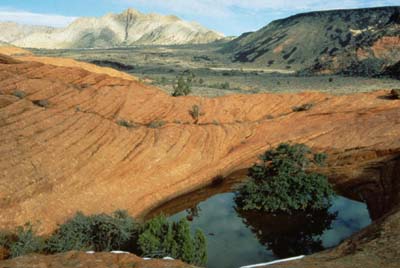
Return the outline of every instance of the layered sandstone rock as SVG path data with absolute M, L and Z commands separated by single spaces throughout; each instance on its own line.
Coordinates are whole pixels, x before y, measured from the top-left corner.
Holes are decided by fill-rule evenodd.
M 365 182 L 379 184 L 378 177 L 365 177 L 368 168 L 397 156 L 400 151 L 400 101 L 385 99 L 386 91 L 342 96 L 333 96 L 319 93 L 235 95 L 211 99 L 196 97 L 171 97 L 156 88 L 133 81 L 89 72 L 80 68 L 62 67 L 35 62 L 27 62 L 20 58 L 21 63 L 0 64 L 0 131 L 2 156 L 0 160 L 0 206 L 2 210 L 0 221 L 0 227 L 13 228 L 28 221 L 40 221 L 44 233 L 48 233 L 78 210 L 88 213 L 111 212 L 117 209 L 126 209 L 134 216 L 142 215 L 162 202 L 209 183 L 218 175 L 226 175 L 249 166 L 261 152 L 276 144 L 287 141 L 305 143 L 315 148 L 330 153 L 330 171 L 326 170 L 339 187 L 356 178 L 361 185 Z M 192 105 L 199 105 L 204 113 L 196 124 L 190 113 Z M 292 112 L 292 107 L 311 102 L 315 104 L 314 108 L 306 112 Z M 23 91 L 28 95 L 22 100 L 12 94 L 15 90 Z M 165 125 L 153 129 L 147 125 L 156 121 L 164 121 Z M 129 121 L 134 127 L 127 128 L 117 123 L 121 120 Z M 47 100 L 46 108 L 33 104 L 39 100 Z

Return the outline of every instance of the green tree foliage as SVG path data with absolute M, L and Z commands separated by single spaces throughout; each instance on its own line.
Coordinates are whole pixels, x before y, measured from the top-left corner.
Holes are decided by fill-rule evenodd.
M 195 258 L 195 251 L 194 242 L 191 236 L 190 231 L 190 227 L 187 220 L 183 218 L 179 222 L 174 224 L 175 236 L 175 240 L 180 246 L 178 250 L 178 254 L 179 258 L 186 262 L 191 263 L 192 263 Z
M 260 157 L 261 163 L 257 163 L 250 169 L 249 176 L 249 181 L 240 187 L 237 192 L 235 197 L 239 207 L 245 210 L 260 210 L 270 212 L 290 212 L 298 210 L 315 209 L 322 209 L 328 207 L 334 192 L 326 177 L 320 174 L 306 171 L 310 165 L 322 165 L 327 155 L 319 154 L 312 154 L 310 149 L 306 146 L 301 144 L 289 145 L 291 144 L 281 144 L 275 149 L 267 151 Z
M 193 239 L 187 219 L 183 219 L 175 223 L 171 223 L 163 216 L 157 217 L 140 226 L 124 211 L 117 211 L 110 215 L 102 214 L 87 216 L 79 212 L 72 218 L 63 224 L 46 240 L 36 235 L 36 232 L 31 224 L 27 224 L 22 227 L 18 227 L 15 234 L 6 232 L 0 232 L 0 246 L 10 250 L 11 257 L 15 257 L 31 253 L 57 253 L 75 250 L 81 251 L 92 250 L 99 252 L 123 249 L 128 248 L 135 254 L 147 257 L 164 257 L 169 256 L 190 263 L 201 266 L 205 265 L 207 261 L 207 250 L 206 239 L 203 233 L 197 229 Z
M 200 231 L 196 231 L 194 238 L 192 238 L 189 225 L 186 219 L 181 219 L 179 222 L 173 223 L 168 222 L 164 216 L 160 216 L 151 220 L 144 225 L 141 232 L 140 231 L 138 242 L 139 248 L 143 256 L 152 257 L 163 257 L 168 256 L 185 261 L 185 262 L 197 265 L 205 265 L 207 261 L 206 246 L 206 240 L 204 234 Z
M 328 208 L 317 210 L 301 211 L 291 214 L 282 214 L 272 215 L 268 212 L 252 211 L 246 211 L 236 208 L 236 212 L 238 213 L 245 223 L 254 234 L 262 245 L 266 246 L 267 250 L 271 250 L 278 258 L 287 258 L 300 255 L 309 255 L 313 253 L 321 251 L 324 249 L 322 236 L 326 230 L 331 229 L 333 223 L 338 216 L 338 212 L 330 212 Z
M 47 242 L 48 251 L 53 253 L 60 252 L 64 252 L 72 250 L 84 250 L 107 251 L 120 249 L 122 245 L 130 240 L 136 229 L 136 225 L 133 219 L 124 211 L 117 211 L 110 215 L 102 214 L 87 216 L 81 213 L 77 213 L 73 218 L 60 226 Z
M 32 253 L 39 253 L 43 251 L 44 247 L 44 240 L 40 237 L 36 235 L 36 231 L 31 223 L 28 223 L 23 226 L 18 227 L 16 232 L 16 236 L 14 240 L 9 241 L 9 248 L 11 257 L 16 257 Z
M 193 263 L 196 265 L 200 265 L 201 266 L 206 264 L 207 262 L 208 257 L 207 254 L 207 245 L 206 238 L 204 234 L 201 230 L 197 229 L 195 233 L 194 239 L 195 251 L 195 258 Z

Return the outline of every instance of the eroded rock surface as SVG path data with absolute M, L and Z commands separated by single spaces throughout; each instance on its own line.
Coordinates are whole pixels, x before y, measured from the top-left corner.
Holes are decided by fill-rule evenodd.
M 377 164 L 398 156 L 400 149 L 400 101 L 387 99 L 387 91 L 340 96 L 335 96 L 319 93 L 236 95 L 210 99 L 198 97 L 170 97 L 156 88 L 133 81 L 102 74 L 95 74 L 79 68 L 65 67 L 25 61 L 20 63 L 0 64 L 0 137 L 1 141 L 0 178 L 0 227 L 13 228 L 28 221 L 41 221 L 42 233 L 48 233 L 78 210 L 88 214 L 126 209 L 134 216 L 141 216 L 160 203 L 209 183 L 218 175 L 225 176 L 251 165 L 259 154 L 272 146 L 288 141 L 303 143 L 330 154 L 329 173 L 338 188 L 356 178 L 361 185 L 377 178 L 362 175 Z M 292 108 L 306 103 L 314 103 L 314 108 L 305 112 L 293 112 Z M 193 105 L 201 107 L 202 114 L 196 124 L 190 113 Z M 17 90 L 27 93 L 25 98 L 14 96 Z M 37 106 L 39 100 L 46 100 L 46 107 Z M 129 122 L 131 127 L 120 125 L 121 120 Z M 156 122 L 160 127 L 152 128 Z

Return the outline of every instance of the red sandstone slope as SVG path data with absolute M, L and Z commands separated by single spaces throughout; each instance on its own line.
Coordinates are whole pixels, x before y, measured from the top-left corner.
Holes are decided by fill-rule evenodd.
M 330 165 L 334 167 L 331 177 L 343 186 L 351 178 L 363 179 L 364 167 L 369 167 L 373 163 L 397 156 L 400 151 L 400 101 L 382 98 L 387 92 L 379 92 L 342 96 L 334 96 L 318 93 L 238 95 L 210 99 L 197 97 L 170 97 L 156 88 L 143 85 L 137 82 L 90 72 L 78 68 L 62 67 L 35 62 L 10 63 L 0 63 L 0 137 L 1 141 L 0 178 L 0 227 L 12 228 L 28 221 L 41 221 L 44 232 L 48 232 L 79 210 L 88 213 L 109 212 L 119 209 L 126 209 L 135 216 L 141 215 L 161 202 L 210 182 L 216 175 L 227 175 L 252 163 L 259 154 L 271 146 L 285 141 L 300 142 L 331 153 Z M 188 110 L 194 105 L 199 105 L 204 114 L 196 125 Z M 307 112 L 293 113 L 291 107 L 310 102 L 316 103 L 314 108 Z M 135 128 L 128 129 L 117 124 L 120 119 L 128 120 L 137 124 Z M 38 107 L 31 102 L 43 99 L 49 100 L 49 108 Z M 147 124 L 161 119 L 167 124 L 159 128 L 149 128 Z M 16 90 L 27 92 L 27 97 L 21 100 L 11 94 Z
M 112 268 L 116 267 L 123 268 L 150 268 L 195 268 L 195 267 L 176 260 L 145 260 L 132 254 L 124 254 L 102 253 L 89 254 L 82 252 L 77 252 L 74 251 L 70 252 L 47 256 L 35 254 L 25 256 L 0 262 L 0 268 L 38 268 L 36 267 L 45 268 L 74 268 L 79 267 L 102 268 Z

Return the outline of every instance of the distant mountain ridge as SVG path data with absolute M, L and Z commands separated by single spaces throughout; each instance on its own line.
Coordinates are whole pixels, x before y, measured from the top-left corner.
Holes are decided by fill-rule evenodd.
M 197 44 L 214 42 L 225 37 L 221 34 L 208 29 L 197 23 L 184 21 L 175 16 L 167 16 L 155 14 L 143 14 L 136 10 L 132 9 L 128 9 L 120 14 L 109 14 L 99 18 L 82 17 L 74 21 L 67 28 L 54 28 L 50 27 L 22 25 L 15 23 L 0 23 L 0 41 L 6 42 L 21 47 L 57 49 L 68 48 L 103 48 L 134 45 L 148 45 Z
M 337 10 L 305 13 L 292 16 L 284 19 L 273 21 L 265 27 L 253 33 L 246 33 L 229 43 L 224 50 L 232 55 L 232 60 L 238 62 L 245 62 L 277 68 L 287 68 L 299 70 L 306 70 L 313 73 L 337 73 L 374 75 L 379 73 L 400 61 L 400 6 L 394 7 L 385 7 L 345 10 Z

